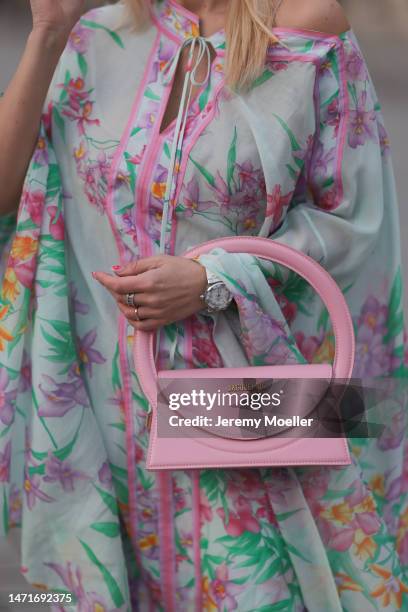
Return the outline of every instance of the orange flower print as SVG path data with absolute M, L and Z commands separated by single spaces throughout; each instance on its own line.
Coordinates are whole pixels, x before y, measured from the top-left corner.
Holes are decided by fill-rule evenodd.
M 328 333 L 323 342 L 319 348 L 316 352 L 313 358 L 313 363 L 322 363 L 333 362 L 335 353 L 334 337 L 332 333 Z
M 208 577 L 204 576 L 202 580 L 202 596 L 203 594 L 202 608 L 203 612 L 213 612 L 218 610 L 218 606 L 214 600 L 211 596 L 210 591 L 210 582 Z
M 402 593 L 408 593 L 408 586 L 402 583 L 400 579 L 395 577 L 390 571 L 376 564 L 372 564 L 371 568 L 373 572 L 382 578 L 380 584 L 369 595 L 375 598 L 380 598 L 381 605 L 385 608 L 391 603 L 399 610 L 402 608 Z
M 18 280 L 14 270 L 10 266 L 6 270 L 3 282 L 2 290 L 1 294 L 3 299 L 7 300 L 13 303 L 20 292 L 18 285 Z
M 344 502 L 332 506 L 320 514 L 322 517 L 330 520 L 334 520 L 339 522 L 343 524 L 348 524 L 352 521 L 353 517 L 353 512 L 348 503 Z
M 0 325 L 0 352 L 4 351 L 6 346 L 6 342 L 11 342 L 14 338 L 5 328 Z M 5 317 L 9 309 L 8 305 L 4 307 L 0 308 L 0 322 Z
M 384 497 L 385 488 L 384 485 L 384 475 L 380 474 L 377 474 L 370 480 L 369 484 L 370 488 L 373 492 L 381 497 Z
M 357 529 L 354 535 L 354 547 L 356 555 L 362 560 L 364 561 L 370 558 L 373 558 L 375 552 L 377 548 L 377 544 L 376 543 L 371 536 L 366 535 L 362 529 Z
M 339 594 L 343 591 L 348 590 L 359 592 L 363 590 L 362 586 L 357 583 L 353 580 L 346 574 L 340 572 L 335 575 L 335 580 Z
M 11 252 L 11 256 L 15 259 L 21 261 L 25 261 L 31 259 L 35 254 L 37 250 L 37 245 L 38 241 L 30 237 L 19 236 L 15 238 L 12 245 Z

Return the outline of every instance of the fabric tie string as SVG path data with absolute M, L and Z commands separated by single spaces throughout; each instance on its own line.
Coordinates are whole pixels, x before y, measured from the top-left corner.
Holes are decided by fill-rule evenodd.
M 182 53 L 185 48 L 190 47 L 188 60 L 176 122 L 172 147 L 170 157 L 169 167 L 163 203 L 159 253 L 164 254 L 166 250 L 166 234 L 171 231 L 172 214 L 170 214 L 170 201 L 176 179 L 176 164 L 181 154 L 193 86 L 202 86 L 206 84 L 210 76 L 211 68 L 211 61 L 210 42 L 204 36 L 186 37 L 175 55 L 168 63 L 164 70 L 163 84 L 170 85 L 173 81 L 179 62 Z M 204 80 L 198 80 L 197 71 L 204 57 L 208 63 Z M 173 366 L 178 333 L 176 333 L 170 351 L 170 370 Z M 156 336 L 156 362 L 159 354 L 160 336 L 160 327 Z M 194 59 L 194 52 L 197 47 L 197 55 Z

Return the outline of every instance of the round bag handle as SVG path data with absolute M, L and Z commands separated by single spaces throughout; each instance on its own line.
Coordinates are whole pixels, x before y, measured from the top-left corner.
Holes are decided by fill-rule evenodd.
M 346 383 L 350 380 L 354 364 L 355 342 L 353 323 L 346 301 L 341 290 L 329 273 L 312 258 L 297 250 L 268 238 L 256 237 L 237 236 L 211 240 L 194 247 L 182 255 L 191 259 L 204 254 L 217 247 L 231 253 L 246 253 L 284 265 L 304 278 L 317 293 L 327 308 L 333 327 L 335 342 L 335 355 L 332 369 L 333 379 L 342 379 Z M 143 391 L 151 403 L 156 402 L 156 387 L 157 373 L 154 355 L 154 344 L 155 332 L 147 332 L 138 330 L 135 335 L 133 348 L 135 365 Z

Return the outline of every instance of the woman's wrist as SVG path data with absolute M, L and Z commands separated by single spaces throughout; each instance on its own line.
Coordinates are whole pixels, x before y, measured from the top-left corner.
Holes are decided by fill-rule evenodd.
M 54 27 L 47 26 L 45 23 L 34 27 L 28 37 L 27 45 L 32 47 L 39 48 L 47 52 L 47 60 L 53 60 L 57 62 L 68 40 L 70 32 L 62 28 L 59 30 Z

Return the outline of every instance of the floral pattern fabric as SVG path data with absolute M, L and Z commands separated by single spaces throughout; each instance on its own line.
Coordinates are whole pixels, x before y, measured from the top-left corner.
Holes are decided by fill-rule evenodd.
M 22 525 L 22 573 L 38 587 L 74 595 L 73 605 L 54 606 L 54 610 L 260 612 L 278 610 L 319 612 L 401 610 L 408 606 L 408 468 L 406 402 L 394 407 L 384 432 L 376 439 L 349 439 L 353 464 L 340 468 L 321 467 L 150 472 L 145 469 L 148 406 L 132 363 L 133 330 L 120 314 L 110 295 L 92 279 L 91 272 L 158 253 L 163 202 L 175 123 L 159 130 L 172 87 L 163 80 L 166 69 L 185 39 L 199 34 L 198 18 L 173 0 L 152 3 L 152 27 L 135 33 L 120 4 L 88 12 L 74 28 L 55 75 L 44 110 L 39 138 L 26 178 L 18 215 L 1 219 L 2 276 L 0 314 L 0 476 L 3 531 Z M 376 93 L 353 30 L 335 36 L 311 31 L 275 28 L 279 41 L 270 45 L 263 73 L 246 94 L 228 91 L 224 84 L 225 35 L 222 30 L 208 37 L 215 51 L 209 80 L 191 102 L 171 200 L 172 224 L 166 238 L 166 253 L 182 254 L 187 248 L 216 237 L 242 235 L 268 237 L 307 253 L 327 269 L 343 290 L 355 325 L 357 350 L 353 376 L 364 379 L 381 376 L 403 381 L 408 372 L 404 325 L 398 208 L 388 139 Z M 165 327 L 160 340 L 158 363 L 163 369 L 333 361 L 333 332 L 324 307 L 308 285 L 288 270 L 245 254 L 231 254 L 217 249 L 199 259 L 223 278 L 234 294 L 236 309 L 210 316 L 199 314 Z

